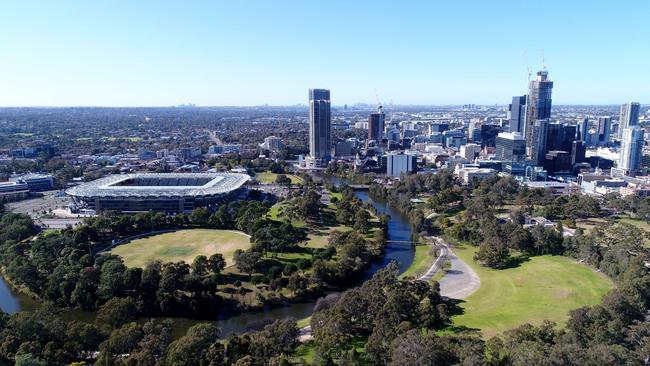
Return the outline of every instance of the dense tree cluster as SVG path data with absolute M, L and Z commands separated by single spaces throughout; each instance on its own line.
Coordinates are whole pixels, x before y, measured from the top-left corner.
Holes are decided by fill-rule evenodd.
M 76 307 L 86 310 L 94 310 L 113 298 L 129 298 L 134 301 L 137 314 L 147 316 L 172 316 L 197 317 L 214 319 L 225 313 L 234 311 L 236 301 L 219 295 L 217 286 L 223 282 L 221 272 L 225 266 L 224 258 L 218 253 L 210 257 L 199 256 L 191 263 L 149 263 L 143 268 L 127 268 L 119 257 L 107 255 L 89 255 L 89 249 L 110 242 L 112 238 L 131 235 L 140 232 L 175 227 L 210 227 L 234 229 L 239 228 L 252 234 L 253 249 L 273 252 L 286 250 L 305 238 L 304 232 L 287 223 L 281 223 L 266 219 L 267 206 L 257 201 L 243 201 L 224 206 L 213 213 L 204 208 L 195 209 L 190 215 L 137 214 L 132 216 L 111 214 L 91 218 L 82 226 L 32 237 L 37 231 L 29 217 L 10 213 L 4 215 L 0 221 L 0 262 L 4 268 L 6 276 L 15 284 L 24 288 L 42 299 L 63 307 Z
M 357 357 L 349 354 L 354 352 L 354 340 L 358 338 L 367 338 L 366 351 L 362 358 L 371 364 L 382 364 L 390 359 L 391 341 L 412 329 L 424 328 L 439 329 L 449 322 L 449 310 L 442 300 L 437 285 L 421 281 L 403 281 L 397 279 L 397 267 L 394 263 L 378 272 L 361 286 L 346 292 L 333 304 L 328 307 L 323 306 L 313 315 L 311 323 L 315 338 L 318 355 L 321 362 L 338 358 Z

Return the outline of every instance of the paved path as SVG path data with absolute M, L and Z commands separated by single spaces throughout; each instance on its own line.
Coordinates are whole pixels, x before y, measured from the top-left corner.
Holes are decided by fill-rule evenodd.
M 451 264 L 451 268 L 439 282 L 441 295 L 445 297 L 456 299 L 462 299 L 470 295 L 479 289 L 480 285 L 480 279 L 474 270 L 467 264 L 456 256 L 453 251 L 444 241 L 440 240 L 439 243 L 447 248 L 448 253 L 447 258 Z
M 431 242 L 440 249 L 440 253 L 430 268 L 423 275 L 418 278 L 418 280 L 425 281 L 430 281 L 437 272 L 441 269 L 444 262 L 448 255 L 448 246 L 437 237 L 426 237 L 427 241 Z
M 418 280 L 429 281 L 441 269 L 445 260 L 449 260 L 451 264 L 451 268 L 446 272 L 444 276 L 439 282 L 441 295 L 448 298 L 459 299 L 465 298 L 475 292 L 480 286 L 480 279 L 474 270 L 462 260 L 458 258 L 446 242 L 439 237 L 427 237 L 427 241 L 440 248 L 440 253 L 432 265 Z M 306 326 L 299 329 L 298 341 L 303 343 L 313 339 L 311 326 Z

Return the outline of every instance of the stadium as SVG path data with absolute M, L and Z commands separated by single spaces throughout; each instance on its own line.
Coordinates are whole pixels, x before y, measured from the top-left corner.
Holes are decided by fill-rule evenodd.
M 213 205 L 242 192 L 242 187 L 250 178 L 247 174 L 227 173 L 137 173 L 133 174 L 111 175 L 67 189 L 65 193 L 73 199 L 73 210 L 91 210 L 97 212 L 110 210 L 124 212 L 143 212 L 150 211 L 173 212 L 186 212 L 198 207 Z

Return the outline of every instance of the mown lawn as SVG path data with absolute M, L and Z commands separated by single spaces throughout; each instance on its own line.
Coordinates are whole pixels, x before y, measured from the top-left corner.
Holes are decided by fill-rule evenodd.
M 569 311 L 587 305 L 593 305 L 600 302 L 604 294 L 614 287 L 612 281 L 604 275 L 569 258 L 561 256 L 543 256 L 533 257 L 517 267 L 499 270 L 483 267 L 474 262 L 472 258 L 476 249 L 472 247 L 454 248 L 455 253 L 475 270 L 481 279 L 481 288 L 460 303 L 463 313 L 453 317 L 453 326 L 480 330 L 483 336 L 487 338 L 516 327 L 524 323 L 539 324 L 544 320 L 553 320 L 562 326 L 567 319 Z
M 130 267 L 143 267 L 148 261 L 159 260 L 166 262 L 173 262 L 182 261 L 191 264 L 195 257 L 199 255 L 209 256 L 216 253 L 221 253 L 229 266 L 233 264 L 233 254 L 235 250 L 240 249 L 244 250 L 250 247 L 250 240 L 248 236 L 240 232 L 225 230 L 197 229 L 189 229 L 137 239 L 118 246 L 111 250 L 110 253 L 118 255 L 123 258 L 125 264 Z
M 269 172 L 265 172 L 261 173 L 256 173 L 255 178 L 258 182 L 263 183 L 272 184 L 270 183 L 275 183 L 276 177 L 277 179 L 278 174 Z M 302 183 L 305 181 L 304 180 L 296 175 L 292 174 L 286 174 L 286 176 L 290 179 L 292 184 L 297 184 Z

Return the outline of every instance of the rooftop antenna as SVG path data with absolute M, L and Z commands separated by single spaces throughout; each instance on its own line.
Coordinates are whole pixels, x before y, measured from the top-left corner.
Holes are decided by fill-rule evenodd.
M 546 70 L 546 67 L 544 54 L 544 50 L 542 48 L 541 52 L 542 60 L 542 70 Z

